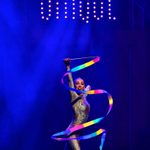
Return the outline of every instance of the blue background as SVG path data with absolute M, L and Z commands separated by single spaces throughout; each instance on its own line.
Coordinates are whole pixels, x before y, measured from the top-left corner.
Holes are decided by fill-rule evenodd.
M 125 1 L 113 0 L 113 11 L 117 18 L 116 21 L 103 20 L 98 22 L 92 21 L 88 24 L 78 20 L 73 21 L 71 20 L 66 21 L 62 20 L 57 21 L 54 17 L 49 21 L 45 21 L 41 20 L 40 9 L 40 0 L 33 1 L 21 0 L 23 1 L 15 0 L 1 0 L 0 6 L 0 150 L 63 150 L 65 143 L 52 140 L 50 136 L 56 132 L 66 129 L 71 120 L 71 106 L 68 92 L 61 83 L 61 78 L 65 71 L 63 60 L 66 56 L 71 58 L 89 56 L 100 56 L 102 60 L 93 66 L 81 71 L 74 73 L 74 77 L 81 77 L 85 79 L 85 83 L 91 85 L 92 89 L 102 88 L 110 92 L 114 99 L 114 106 L 109 116 L 100 124 L 85 131 L 87 133 L 102 127 L 107 130 L 107 138 L 104 146 L 104 150 L 134 150 L 143 149 L 147 150 L 149 147 L 150 136 L 149 107 L 150 103 L 149 98 L 149 50 L 150 46 L 149 37 L 149 28 L 150 22 L 149 9 L 149 2 L 145 1 Z M 96 95 L 92 96 L 90 95 L 88 99 L 91 106 L 90 120 L 103 115 L 107 110 L 108 104 L 105 96 Z M 95 150 L 99 147 L 100 137 L 81 142 L 82 150 Z M 72 68 L 88 60 L 71 61 Z

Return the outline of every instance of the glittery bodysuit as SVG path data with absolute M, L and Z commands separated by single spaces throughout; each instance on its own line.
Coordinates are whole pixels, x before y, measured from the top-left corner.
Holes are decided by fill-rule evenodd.
M 68 128 L 70 128 L 76 125 L 85 123 L 87 121 L 89 112 L 90 112 L 90 106 L 86 99 L 86 94 L 82 94 L 78 95 L 76 92 L 72 91 L 70 91 L 71 98 L 71 102 L 73 110 L 73 117 L 72 121 L 69 126 Z M 77 140 L 73 140 L 69 141 L 69 143 L 71 147 L 72 150 L 79 150 L 81 149 L 79 143 L 79 141 Z M 74 88 L 74 82 L 73 84 L 72 74 L 70 74 L 72 73 L 68 74 L 69 86 L 72 88 Z M 76 133 L 72 133 L 69 137 L 77 137 L 77 134 L 79 133 L 74 132 Z M 66 69 L 68 70 L 67 71 L 71 68 L 70 67 Z M 88 86 L 87 89 L 85 90 L 89 90 L 88 88 L 89 88 Z

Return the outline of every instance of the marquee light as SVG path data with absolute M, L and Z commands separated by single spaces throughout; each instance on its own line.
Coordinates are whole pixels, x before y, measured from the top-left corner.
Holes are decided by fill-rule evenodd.
M 62 18 L 69 19 L 71 19 L 70 18 L 74 20 L 78 18 L 86 22 L 88 24 L 91 19 L 95 20 L 99 20 L 98 21 L 105 18 L 105 19 L 112 20 L 116 20 L 116 18 L 117 17 L 113 16 L 112 9 L 112 0 L 98 0 L 100 1 L 93 0 L 93 2 L 92 2 L 89 0 L 85 3 L 84 0 L 79 0 L 77 3 L 77 0 L 72 0 L 70 3 L 70 0 L 66 0 L 63 2 L 61 2 L 57 0 L 41 0 L 40 4 L 41 6 L 41 18 L 44 20 L 49 20 L 52 16 L 56 17 L 57 20 Z

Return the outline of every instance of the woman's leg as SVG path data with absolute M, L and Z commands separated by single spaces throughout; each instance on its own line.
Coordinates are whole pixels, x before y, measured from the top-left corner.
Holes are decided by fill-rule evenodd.
M 79 141 L 77 140 L 70 140 L 69 142 L 71 146 L 72 150 L 82 150 L 80 148 Z M 74 134 L 75 135 L 71 135 L 70 138 L 76 138 L 78 136 Z

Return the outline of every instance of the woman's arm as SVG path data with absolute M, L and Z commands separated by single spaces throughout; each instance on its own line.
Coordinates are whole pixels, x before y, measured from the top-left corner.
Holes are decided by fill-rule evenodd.
M 73 78 L 72 77 L 72 73 L 69 73 L 68 76 L 69 87 L 74 88 L 75 88 L 74 85 Z M 64 62 L 66 66 L 67 71 L 70 71 L 70 60 L 71 59 L 68 58 L 64 59 Z M 77 98 L 78 96 L 76 93 L 76 92 L 70 90 L 71 100 L 73 100 Z
M 72 76 L 72 73 L 69 73 L 68 75 L 69 87 L 74 88 L 74 84 Z M 69 70 L 70 72 L 70 66 L 66 66 L 68 72 Z

